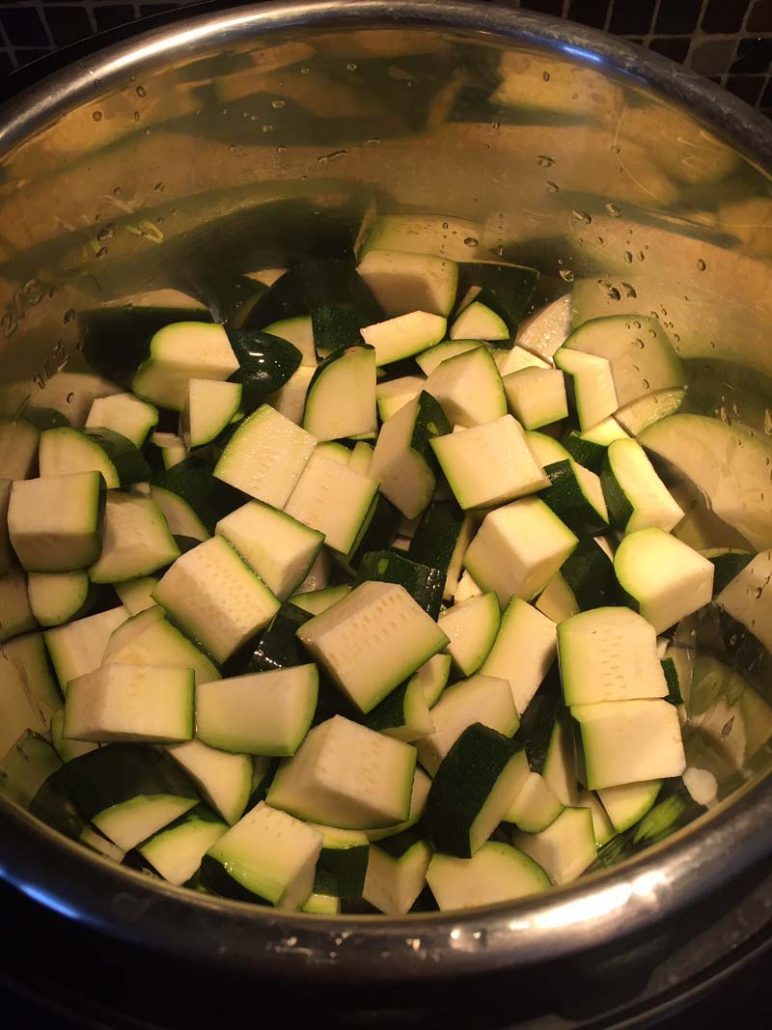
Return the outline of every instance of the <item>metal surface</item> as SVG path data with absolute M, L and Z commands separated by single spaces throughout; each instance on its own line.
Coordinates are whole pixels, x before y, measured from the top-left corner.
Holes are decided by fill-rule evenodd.
M 769 260 L 772 244 L 769 191 L 770 125 L 745 106 L 673 64 L 589 30 L 499 8 L 451 3 L 372 2 L 271 5 L 205 17 L 139 38 L 76 65 L 7 105 L 0 118 L 0 413 L 13 414 L 29 403 L 60 406 L 77 422 L 105 384 L 88 375 L 79 347 L 76 313 L 162 287 L 202 289 L 213 276 L 284 264 L 307 252 L 337 254 L 349 249 L 366 211 L 431 214 L 434 245 L 453 259 L 498 255 L 541 268 L 541 301 L 572 289 L 579 315 L 658 313 L 691 371 L 693 403 L 700 409 L 772 434 Z M 362 916 L 332 920 L 279 914 L 169 888 L 95 857 L 2 802 L 2 875 L 45 904 L 129 940 L 230 964 L 319 978 L 409 980 L 527 965 L 594 947 L 658 924 L 717 889 L 772 850 L 772 788 L 768 746 L 768 668 L 744 679 L 741 690 L 691 712 L 700 762 L 712 763 L 728 797 L 706 816 L 636 860 L 546 897 L 456 916 L 418 915 L 400 921 Z

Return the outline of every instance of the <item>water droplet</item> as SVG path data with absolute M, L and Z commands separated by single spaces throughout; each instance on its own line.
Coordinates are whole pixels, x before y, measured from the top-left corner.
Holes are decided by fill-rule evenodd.
M 161 181 L 159 181 L 153 187 L 154 191 L 158 192 L 162 192 L 165 188 L 165 184 Z
M 575 209 L 572 212 L 573 217 L 578 220 L 586 224 L 590 224 L 592 222 L 592 218 L 590 214 L 584 211 Z
M 555 183 L 551 181 L 546 181 L 546 187 L 547 191 L 551 193 L 557 193 L 559 190 L 559 186 Z
M 140 112 L 135 110 L 133 114 L 133 119 L 136 123 L 140 121 Z
M 603 237 L 602 236 L 598 236 L 597 239 L 597 243 L 602 245 L 605 242 Z
M 96 252 L 96 258 L 102 258 L 107 255 L 108 251 L 107 247 L 100 247 Z
M 116 228 L 112 222 L 101 227 L 98 231 L 96 235 L 97 240 L 100 242 L 113 237 Z
M 618 301 L 621 299 L 621 294 L 619 290 L 615 287 L 609 284 L 608 283 L 606 290 L 606 294 L 607 298 L 611 300 Z
M 558 272 L 562 280 L 569 283 L 573 282 L 575 278 L 575 274 L 572 270 L 568 269 L 562 269 Z
M 357 64 L 353 62 L 349 62 L 346 66 L 346 70 L 352 72 L 357 70 Z
M 310 68 L 307 66 L 305 66 L 300 68 L 300 74 L 302 75 L 306 75 L 310 73 Z
M 494 130 L 496 130 L 500 129 L 501 125 L 500 121 L 496 120 L 492 122 L 490 127 Z
M 141 85 L 137 85 L 135 90 L 138 97 L 143 98 L 147 97 L 147 90 Z
M 479 246 L 479 241 L 475 237 L 469 236 L 464 239 L 464 245 L 473 248 Z
M 278 98 L 271 101 L 271 107 L 278 110 L 281 109 L 285 106 L 285 100 Z
M 272 124 L 265 124 L 261 127 L 261 131 L 265 134 L 269 134 L 273 132 L 274 128 Z
M 705 271 L 707 266 L 705 261 L 702 259 L 698 259 L 696 263 L 697 265 L 698 270 L 703 271 Z
M 550 74 L 549 72 L 545 70 L 542 77 L 545 82 L 549 82 L 550 80 Z
M 645 390 L 648 390 L 650 387 L 650 383 L 646 378 L 642 379 L 642 385 Z
M 65 400 L 67 404 L 70 404 L 74 398 L 74 392 L 70 392 L 66 395 Z
M 765 409 L 764 418 L 764 431 L 767 436 L 772 436 L 772 410 L 768 409 Z
M 633 321 L 633 326 L 638 329 L 641 329 L 641 325 L 640 321 L 636 320 Z
M 734 723 L 734 716 L 727 721 L 727 722 L 722 728 L 721 733 L 721 737 L 725 738 L 731 733 Z
M 633 341 L 633 345 L 639 349 L 645 349 L 645 342 L 639 338 L 635 338 Z
M 632 284 L 626 282 L 622 282 L 621 285 L 625 291 L 625 295 L 629 298 L 637 298 L 637 292 L 635 288 Z
M 287 149 L 286 145 L 281 144 L 276 146 L 276 153 L 279 154 L 284 153 Z
M 605 204 L 605 209 L 611 218 L 616 218 L 621 217 L 621 211 L 618 206 L 610 202 Z
M 113 195 L 117 197 L 121 196 L 122 190 L 120 186 L 116 186 L 113 190 Z
M 63 314 L 63 321 L 65 325 L 71 322 L 77 317 L 77 313 L 74 308 L 70 308 Z
M 552 157 L 545 155 L 537 155 L 537 164 L 540 166 L 545 168 L 550 167 L 554 164 L 554 160 Z
M 624 254 L 624 260 L 628 263 L 632 263 L 633 259 L 633 254 L 629 251 L 625 251 Z
M 102 111 L 97 110 L 92 113 L 92 118 L 96 123 L 102 120 L 103 116 Z
M 364 141 L 364 146 L 372 146 L 377 145 L 381 143 L 381 139 L 377 137 L 373 137 Z
M 643 251 L 639 251 L 637 255 L 638 260 L 642 263 L 645 259 L 645 255 Z
M 504 253 L 504 246 L 501 244 L 499 244 L 496 249 L 496 252 L 499 257 L 503 257 Z

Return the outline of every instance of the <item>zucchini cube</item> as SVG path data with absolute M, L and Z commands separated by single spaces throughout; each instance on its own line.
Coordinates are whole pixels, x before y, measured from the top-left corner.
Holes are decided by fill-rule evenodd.
M 13 482 L 8 509 L 8 530 L 11 543 L 19 560 L 28 572 L 65 572 L 85 568 L 98 558 L 101 545 L 100 531 L 104 498 L 104 482 L 100 473 L 88 471 Z

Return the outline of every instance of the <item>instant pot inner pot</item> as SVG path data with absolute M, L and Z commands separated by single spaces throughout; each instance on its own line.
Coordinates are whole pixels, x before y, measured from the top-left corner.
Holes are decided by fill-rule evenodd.
M 134 310 L 167 290 L 211 304 L 227 280 L 311 257 L 351 256 L 371 225 L 384 216 L 405 215 L 414 229 L 409 246 L 457 260 L 501 259 L 537 267 L 541 274 L 532 306 L 569 294 L 575 322 L 610 314 L 654 316 L 664 326 L 687 368 L 689 385 L 683 409 L 744 426 L 766 441 L 772 436 L 772 350 L 770 346 L 772 215 L 767 174 L 754 161 L 692 116 L 687 108 L 568 43 L 549 46 L 446 28 L 391 27 L 283 28 L 262 35 L 243 30 L 176 39 L 156 48 L 137 43 L 130 60 L 105 58 L 100 73 L 84 86 L 84 70 L 39 89 L 40 110 L 16 121 L 6 140 L 0 175 L 0 416 L 21 417 L 29 406 L 56 408 L 81 427 L 93 398 L 110 389 L 83 357 L 82 313 L 104 308 L 122 311 L 129 334 Z M 708 807 L 721 810 L 736 791 L 750 792 L 770 768 L 770 655 L 709 606 L 677 628 L 687 721 L 685 740 L 689 765 L 715 776 L 717 794 L 708 791 Z M 746 540 L 711 511 L 710 499 L 684 485 L 689 517 L 677 533 L 693 546 L 747 546 Z M 700 818 L 686 833 L 700 833 L 716 814 L 699 808 Z M 116 353 L 126 345 L 119 332 L 113 342 Z

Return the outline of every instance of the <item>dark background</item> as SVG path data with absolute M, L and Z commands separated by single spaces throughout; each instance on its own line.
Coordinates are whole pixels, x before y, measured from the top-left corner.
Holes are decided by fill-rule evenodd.
M 691 67 L 772 116 L 772 82 L 769 75 L 772 62 L 772 0 L 497 0 L 504 5 L 539 11 L 610 31 Z M 21 0 L 0 2 L 0 75 L 7 74 L 60 47 L 147 16 L 195 5 L 195 0 L 170 0 L 146 3 L 123 0 Z M 240 0 L 231 0 L 221 6 L 236 6 Z

